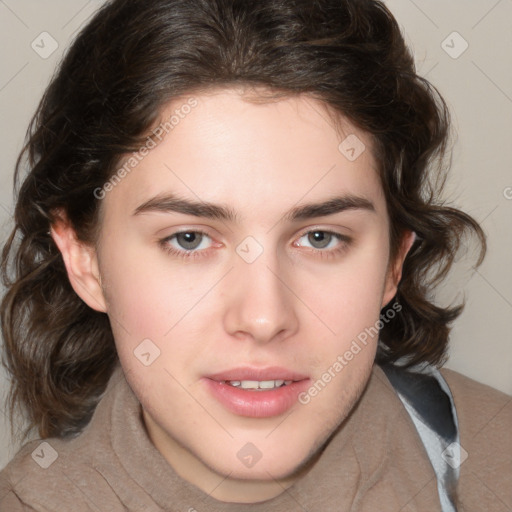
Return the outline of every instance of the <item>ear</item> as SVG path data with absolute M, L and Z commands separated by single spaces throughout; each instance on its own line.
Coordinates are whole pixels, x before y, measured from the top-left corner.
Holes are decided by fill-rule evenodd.
M 106 302 L 103 294 L 96 252 L 94 248 L 77 239 L 76 233 L 65 215 L 59 213 L 51 227 L 50 233 L 62 255 L 70 283 L 77 295 L 89 306 L 93 309 L 100 312 L 106 312 Z
M 381 308 L 387 305 L 392 300 L 396 293 L 398 285 L 402 276 L 402 270 L 404 261 L 416 238 L 416 233 L 412 231 L 408 230 L 403 233 L 398 252 L 394 261 L 390 262 L 387 275 Z

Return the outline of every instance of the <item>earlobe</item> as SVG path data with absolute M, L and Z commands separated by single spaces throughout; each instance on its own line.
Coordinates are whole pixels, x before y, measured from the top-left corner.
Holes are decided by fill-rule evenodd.
M 94 248 L 77 239 L 76 233 L 68 220 L 59 215 L 56 221 L 52 224 L 50 233 L 62 255 L 70 283 L 77 294 L 85 303 L 93 309 L 100 312 L 106 312 L 106 302 L 103 294 L 96 252 Z
M 391 263 L 389 268 L 381 307 L 386 306 L 396 294 L 397 288 L 402 276 L 403 263 L 413 244 L 416 239 L 416 232 L 408 230 L 403 233 L 400 248 L 394 262 Z

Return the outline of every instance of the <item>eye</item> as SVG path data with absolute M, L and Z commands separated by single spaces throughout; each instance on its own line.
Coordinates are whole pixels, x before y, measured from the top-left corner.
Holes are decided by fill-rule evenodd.
M 345 235 L 327 230 L 316 229 L 314 230 L 310 230 L 302 234 L 298 240 L 292 244 L 296 247 L 304 247 L 308 248 L 309 243 L 309 251 L 322 258 L 329 258 L 339 256 L 347 250 L 353 239 Z
M 301 239 L 306 238 L 307 242 L 312 244 L 314 249 L 323 249 L 328 248 L 333 241 L 336 242 L 337 240 L 334 235 L 334 233 L 323 231 L 312 231 L 300 237 Z
M 211 239 L 205 232 L 189 230 L 191 231 L 184 231 L 172 234 L 159 242 L 164 249 L 171 254 L 184 257 L 195 256 L 200 252 L 210 248 Z
M 175 234 L 172 238 L 175 238 L 176 243 L 182 248 L 188 250 L 193 250 L 205 247 L 200 247 L 207 237 L 204 233 L 191 231 L 189 232 L 183 232 Z

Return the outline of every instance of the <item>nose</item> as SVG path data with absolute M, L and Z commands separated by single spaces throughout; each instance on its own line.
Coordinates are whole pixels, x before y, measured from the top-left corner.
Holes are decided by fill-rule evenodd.
M 235 255 L 235 268 L 229 275 L 229 282 L 227 288 L 224 315 L 224 329 L 231 335 L 239 339 L 251 339 L 255 342 L 262 344 L 277 340 L 283 340 L 295 333 L 298 327 L 298 318 L 296 312 L 296 298 L 286 276 L 279 269 L 277 258 L 270 255 L 265 251 L 256 261 L 249 263 Z

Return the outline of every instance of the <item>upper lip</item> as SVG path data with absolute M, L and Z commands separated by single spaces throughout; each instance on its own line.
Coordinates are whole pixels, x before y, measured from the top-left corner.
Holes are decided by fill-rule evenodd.
M 210 375 L 206 377 L 216 381 L 240 381 L 247 380 L 258 381 L 283 380 L 300 381 L 308 378 L 308 377 L 295 371 L 280 367 L 255 368 L 253 367 L 237 367 Z

